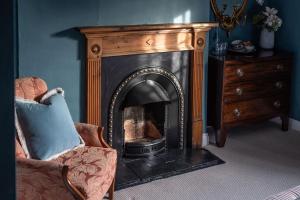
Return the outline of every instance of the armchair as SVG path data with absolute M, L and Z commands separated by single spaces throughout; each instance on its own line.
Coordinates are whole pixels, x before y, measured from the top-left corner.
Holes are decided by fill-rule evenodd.
M 109 146 L 105 141 L 102 134 L 103 129 L 97 126 L 81 123 L 75 124 L 77 131 L 81 136 L 85 142 L 85 146 L 68 152 L 50 161 L 45 161 L 30 159 L 26 158 L 24 151 L 21 146 L 17 137 L 16 144 L 17 200 L 34 200 L 38 199 L 45 200 L 59 199 L 70 200 L 97 200 L 101 199 L 108 193 L 110 200 L 113 200 L 115 174 L 116 170 L 117 155 L 116 151 Z M 16 96 L 32 100 L 39 100 L 44 93 L 47 92 L 47 84 L 41 79 L 33 77 L 28 77 L 15 80 L 16 88 Z

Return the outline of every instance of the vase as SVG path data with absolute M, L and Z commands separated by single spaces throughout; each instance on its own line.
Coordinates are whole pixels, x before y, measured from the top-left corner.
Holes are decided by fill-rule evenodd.
M 275 44 L 275 33 L 276 32 L 272 31 L 267 30 L 269 29 L 263 28 L 260 35 L 260 47 L 264 49 L 273 49 Z

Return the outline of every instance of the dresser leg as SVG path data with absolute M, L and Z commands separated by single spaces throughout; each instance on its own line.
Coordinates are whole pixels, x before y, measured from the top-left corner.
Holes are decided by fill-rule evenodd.
M 284 131 L 288 131 L 289 125 L 289 117 L 287 115 L 283 115 L 280 117 L 282 121 L 282 130 Z
M 225 143 L 226 143 L 227 135 L 227 131 L 224 129 L 219 129 L 221 130 L 216 130 L 215 134 L 216 138 L 216 145 L 219 147 L 224 147 Z

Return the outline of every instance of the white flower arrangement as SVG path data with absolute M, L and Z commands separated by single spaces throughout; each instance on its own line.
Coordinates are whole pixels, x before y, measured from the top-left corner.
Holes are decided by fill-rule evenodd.
M 265 10 L 263 10 L 256 15 L 255 15 L 253 19 L 253 23 L 264 28 L 265 28 L 270 31 L 274 31 L 274 32 L 278 31 L 282 24 L 283 23 L 281 18 L 276 14 L 278 14 L 278 10 L 274 8 L 271 8 L 267 6 L 266 5 Z M 256 1 L 260 6 L 264 6 L 264 0 L 256 0 Z

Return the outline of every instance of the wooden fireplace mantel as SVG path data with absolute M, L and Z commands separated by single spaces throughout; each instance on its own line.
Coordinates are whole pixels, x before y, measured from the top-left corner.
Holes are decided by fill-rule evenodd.
M 199 149 L 202 145 L 202 97 L 203 75 L 203 51 L 205 46 L 206 34 L 211 28 L 219 26 L 217 23 L 192 23 L 190 24 L 167 24 L 145 25 L 116 26 L 96 27 L 90 27 L 80 28 L 80 32 L 84 34 L 87 40 L 86 50 L 87 62 L 87 122 L 93 124 L 101 126 L 101 61 L 103 57 L 119 56 L 162 52 L 183 51 L 188 50 L 192 51 L 191 69 L 190 70 L 191 76 L 190 85 L 191 103 L 192 141 L 192 146 Z

